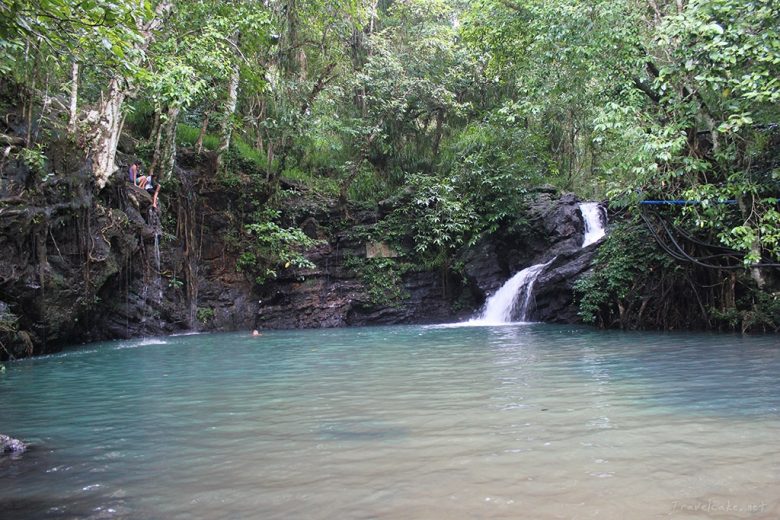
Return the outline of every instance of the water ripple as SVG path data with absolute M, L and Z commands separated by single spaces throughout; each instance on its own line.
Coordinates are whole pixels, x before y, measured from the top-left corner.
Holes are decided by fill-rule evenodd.
M 776 337 L 746 337 L 725 335 L 598 332 L 582 327 L 511 323 L 501 327 L 391 327 L 319 331 L 270 331 L 256 339 L 245 333 L 182 336 L 97 344 L 42 358 L 11 363 L 0 379 L 2 432 L 33 440 L 36 447 L 19 460 L 0 459 L 0 517 L 16 518 L 551 518 L 641 518 L 714 516 L 728 506 L 730 518 L 778 518 L 777 477 L 780 473 L 780 350 Z

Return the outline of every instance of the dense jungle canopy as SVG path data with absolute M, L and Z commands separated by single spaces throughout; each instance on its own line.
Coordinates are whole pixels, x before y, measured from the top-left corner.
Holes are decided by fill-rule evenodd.
M 281 225 L 274 197 L 282 180 L 299 183 L 314 193 L 335 200 L 346 219 L 351 210 L 394 198 L 405 202 L 372 232 L 388 240 L 402 233 L 411 236 L 419 261 L 453 270 L 454 252 L 484 234 L 511 224 L 531 190 L 547 184 L 592 199 L 607 200 L 615 213 L 626 217 L 607 242 L 594 275 L 580 284 L 584 319 L 609 326 L 628 300 L 662 288 L 653 269 L 668 272 L 684 285 L 733 285 L 735 272 L 748 290 L 743 303 L 718 304 L 719 317 L 733 325 L 780 324 L 776 274 L 780 255 L 780 4 L 775 0 L 263 0 L 2 0 L 0 7 L 0 72 L 27 120 L 25 136 L 17 137 L 7 127 L 0 138 L 7 157 L 20 157 L 45 182 L 48 175 L 47 146 L 53 134 L 67 135 L 89 160 L 96 192 L 125 172 L 116 165 L 116 150 L 123 133 L 135 138 L 145 167 L 167 183 L 176 183 L 176 155 L 182 147 L 215 154 L 218 177 L 239 196 L 264 200 L 247 219 L 243 231 L 261 244 L 241 258 L 261 283 L 279 262 L 305 264 L 306 259 L 285 248 L 307 237 Z M 702 244 L 702 253 L 660 249 L 639 222 L 641 200 L 683 200 L 697 203 L 657 209 L 647 219 L 664 212 L 665 222 Z M 689 276 L 696 263 L 719 274 L 705 281 Z

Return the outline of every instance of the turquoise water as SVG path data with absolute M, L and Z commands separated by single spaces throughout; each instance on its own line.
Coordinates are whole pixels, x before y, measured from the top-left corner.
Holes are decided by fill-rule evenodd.
M 0 432 L 32 441 L 36 448 L 18 459 L 0 458 L 0 518 L 126 518 L 130 519 L 335 518 L 780 518 L 780 341 L 777 336 L 744 337 L 728 335 L 600 332 L 585 328 L 536 324 L 498 327 L 391 327 L 305 331 L 270 331 L 256 339 L 244 333 L 185 336 L 87 345 L 58 355 L 9 363 L 0 378 Z

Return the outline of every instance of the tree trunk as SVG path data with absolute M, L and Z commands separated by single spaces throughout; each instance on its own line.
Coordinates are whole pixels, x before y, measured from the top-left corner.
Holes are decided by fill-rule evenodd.
M 147 171 L 147 175 L 154 175 L 160 158 L 160 151 L 162 136 L 162 107 L 155 108 L 155 115 L 150 139 L 154 139 L 154 148 L 151 163 Z
M 29 95 L 28 102 L 26 106 L 25 120 L 26 126 L 26 133 L 25 141 L 27 149 L 31 146 L 32 142 L 33 114 L 33 108 L 35 99 L 36 77 L 33 75 L 31 86 L 29 90 Z
M 217 150 L 217 169 L 221 171 L 224 161 L 224 154 L 229 148 L 231 140 L 233 128 L 233 117 L 235 113 L 237 105 L 240 71 L 238 65 L 234 65 L 229 82 L 228 87 L 227 98 L 224 106 L 222 124 L 220 135 L 220 143 Z M 233 39 L 237 42 L 237 34 Z
M 98 188 L 102 189 L 116 169 L 115 162 L 115 157 L 119 139 L 119 131 L 121 123 L 121 107 L 127 93 L 120 87 L 120 78 L 114 77 L 110 81 L 107 93 L 103 97 L 97 109 L 89 112 L 87 119 L 93 129 L 90 150 L 92 161 L 92 167 Z
M 161 128 L 161 134 L 163 137 L 163 142 L 161 148 L 160 166 L 159 171 L 158 178 L 164 180 L 170 179 L 172 174 L 176 156 L 176 132 L 180 111 L 180 107 L 176 106 L 169 107 Z
M 71 68 L 70 100 L 69 107 L 69 112 L 68 131 L 73 135 L 76 131 L 76 127 L 78 103 L 79 70 L 79 65 L 77 61 L 73 60 Z
M 87 120 L 92 128 L 89 149 L 92 161 L 92 167 L 98 189 L 102 189 L 116 169 L 115 158 L 123 121 L 121 113 L 122 104 L 126 98 L 133 90 L 133 83 L 132 78 L 115 75 L 110 80 L 107 91 L 102 97 L 101 101 L 97 108 L 89 112 Z M 136 60 L 136 65 L 140 65 L 144 52 L 152 40 L 153 34 L 162 24 L 164 15 L 173 6 L 169 0 L 163 0 L 156 7 L 154 17 L 147 23 L 138 27 L 141 39 L 134 47 L 140 57 Z
M 208 126 L 211 112 L 210 111 L 205 114 L 195 146 L 197 154 L 201 154 L 203 147 L 203 140 L 205 135 L 207 131 Z
M 440 144 L 443 132 L 444 116 L 444 109 L 437 110 L 433 146 L 433 151 L 434 157 L 438 157 Z
M 298 45 L 298 24 L 296 0 L 289 0 L 284 4 L 285 24 L 285 30 L 281 42 L 282 54 L 280 63 L 282 70 L 288 77 L 297 75 L 299 71 L 296 49 Z
M 739 207 L 743 217 L 747 222 L 753 212 L 754 208 L 754 201 L 752 195 L 742 196 L 737 197 Z M 754 281 L 759 289 L 763 289 L 766 283 L 766 281 L 760 268 L 758 267 L 751 267 L 750 270 L 751 277 Z M 758 234 L 756 236 L 750 246 L 750 253 L 756 256 L 760 261 L 762 253 L 760 239 Z M 757 229 L 756 234 L 761 232 Z
M 154 117 L 151 131 L 149 134 L 148 138 L 150 141 L 156 138 L 159 132 L 161 121 L 161 107 L 156 106 L 154 112 Z

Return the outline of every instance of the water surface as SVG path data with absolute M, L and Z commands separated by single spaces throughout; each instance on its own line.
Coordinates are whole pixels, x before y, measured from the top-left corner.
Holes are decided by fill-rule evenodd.
M 425 518 L 436 519 L 485 518 L 780 518 L 780 343 L 777 336 L 744 337 L 729 335 L 602 332 L 580 327 L 524 324 L 499 327 L 391 327 L 306 331 L 271 331 L 256 339 L 244 333 L 187 336 L 94 344 L 47 357 L 10 363 L 0 378 L 0 431 L 35 442 L 36 448 L 18 459 L 0 459 L 0 518 L 205 518 Z

